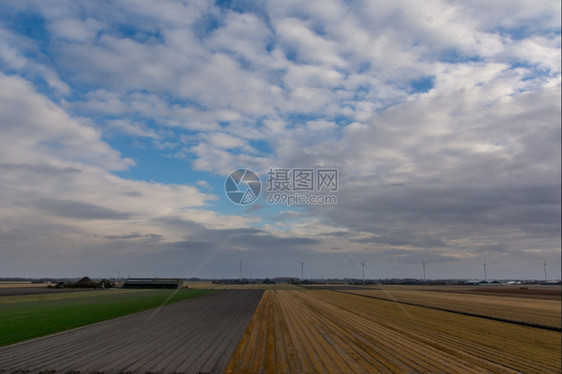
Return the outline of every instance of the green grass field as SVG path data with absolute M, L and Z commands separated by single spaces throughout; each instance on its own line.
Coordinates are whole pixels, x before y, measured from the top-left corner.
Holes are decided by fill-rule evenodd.
M 217 291 L 200 289 L 182 289 L 180 290 L 111 290 L 17 296 L 6 296 L 0 298 L 0 346 L 6 345 L 90 324 L 165 305 Z

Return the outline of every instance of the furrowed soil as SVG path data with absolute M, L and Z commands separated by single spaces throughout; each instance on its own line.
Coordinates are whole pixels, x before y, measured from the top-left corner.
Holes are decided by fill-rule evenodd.
M 166 306 L 28 341 L 0 348 L 0 373 L 164 373 L 222 373 L 244 332 L 262 296 L 263 290 L 227 290 L 179 302 Z
M 70 292 L 54 292 L 0 297 L 0 346 L 6 345 L 87 325 L 158 307 L 215 292 L 211 290 L 190 290 L 186 289 L 168 290 L 132 290 L 120 289 L 118 290 L 94 290 Z
M 549 327 L 560 328 L 562 324 L 561 307 L 561 300 L 536 299 L 525 297 L 510 297 L 506 296 L 498 297 L 491 293 L 480 295 L 428 291 L 422 292 L 414 290 L 358 290 L 342 291 L 349 293 L 395 301 L 415 304 L 484 316 L 503 319 L 515 322 L 521 322 Z
M 225 371 L 229 373 L 405 373 L 413 372 L 476 373 L 560 373 L 561 349 L 560 332 L 458 314 L 422 307 L 401 304 L 354 294 L 325 290 L 302 291 L 288 290 L 267 290 Z

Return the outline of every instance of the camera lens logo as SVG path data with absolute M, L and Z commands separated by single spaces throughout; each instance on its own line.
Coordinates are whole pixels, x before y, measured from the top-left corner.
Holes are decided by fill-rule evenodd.
M 230 173 L 225 182 L 225 192 L 229 199 L 236 204 L 241 205 L 247 205 L 252 203 L 258 199 L 261 191 L 261 182 L 258 175 L 250 169 L 241 168 L 233 171 Z

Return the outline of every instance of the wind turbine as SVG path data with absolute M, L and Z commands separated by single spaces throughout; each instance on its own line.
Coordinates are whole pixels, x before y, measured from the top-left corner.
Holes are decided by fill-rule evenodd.
M 546 264 L 545 260 L 543 260 L 544 271 L 545 281 L 547 281 L 547 277 Z
M 426 274 L 425 267 L 426 265 L 423 259 L 422 259 L 423 275 L 423 279 L 425 282 L 426 278 Z
M 299 262 L 301 265 L 301 281 L 305 280 L 304 279 L 304 261 L 299 261 Z
M 241 283 L 242 279 L 242 265 L 243 263 L 240 257 L 239 268 L 239 280 Z
M 365 283 L 365 262 L 361 262 L 360 264 L 362 265 L 362 284 L 364 287 Z
M 483 263 L 484 273 L 484 280 L 487 280 L 486 267 L 486 262 Z

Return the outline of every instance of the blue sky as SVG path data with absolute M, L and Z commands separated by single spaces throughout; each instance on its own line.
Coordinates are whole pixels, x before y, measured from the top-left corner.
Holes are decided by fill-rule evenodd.
M 303 259 L 309 277 L 360 277 L 362 260 L 371 278 L 420 277 L 422 258 L 430 278 L 480 278 L 484 260 L 491 278 L 543 278 L 543 260 L 552 278 L 560 278 L 560 3 L 556 1 L 434 2 L 339 1 L 191 2 L 114 1 L 24 1 L 0 4 L 0 276 L 113 276 L 118 272 L 138 276 L 237 277 L 239 258 L 245 262 L 245 277 L 299 276 Z M 236 168 L 251 168 L 266 182 L 268 168 L 336 168 L 340 174 L 336 205 L 269 205 L 265 191 L 256 202 L 242 207 L 231 202 L 223 191 L 226 177 Z

